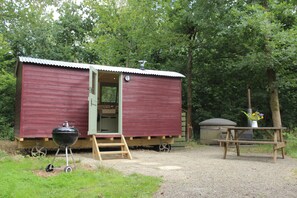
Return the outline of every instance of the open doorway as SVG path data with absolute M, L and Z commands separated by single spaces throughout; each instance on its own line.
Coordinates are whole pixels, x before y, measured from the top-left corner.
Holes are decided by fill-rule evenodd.
M 119 117 L 119 74 L 115 73 L 99 72 L 98 85 L 98 105 L 97 128 L 97 132 L 100 133 L 119 133 L 119 126 L 118 128 Z

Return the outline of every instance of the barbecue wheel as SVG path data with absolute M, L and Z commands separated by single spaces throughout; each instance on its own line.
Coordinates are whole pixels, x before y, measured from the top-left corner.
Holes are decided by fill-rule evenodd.
M 67 166 L 64 168 L 64 172 L 72 172 L 72 168 L 69 166 Z
M 159 151 L 162 152 L 170 152 L 171 148 L 171 145 L 167 143 L 163 143 L 159 145 Z
M 52 172 L 54 168 L 55 167 L 51 164 L 48 164 L 46 168 L 46 172 Z

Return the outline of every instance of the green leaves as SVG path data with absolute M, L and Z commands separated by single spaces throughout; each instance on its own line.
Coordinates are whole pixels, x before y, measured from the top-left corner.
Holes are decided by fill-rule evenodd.
M 0 71 L 0 99 L 1 97 L 0 104 L 0 139 L 8 138 L 13 140 L 14 136 L 11 126 L 12 128 L 14 121 L 15 96 L 15 79 L 13 75 L 7 72 L 3 69 L 1 70 Z
M 89 43 L 88 47 L 94 51 L 99 55 L 100 59 L 98 62 L 102 64 L 127 66 L 132 67 L 138 67 L 138 60 L 146 59 L 150 63 L 154 62 L 154 57 L 164 46 L 167 39 L 167 35 L 163 35 L 164 31 L 163 27 L 167 20 L 165 10 L 166 7 L 158 1 L 137 1 L 133 0 L 127 1 L 124 5 L 120 5 L 115 1 L 109 0 L 102 4 L 98 4 L 94 5 L 92 1 L 86 2 L 86 4 L 93 8 L 93 12 L 98 16 L 98 20 L 95 25 L 93 42 Z
M 5 40 L 2 34 L 0 34 L 0 71 L 4 70 L 5 71 L 9 71 L 11 72 L 15 70 L 13 69 L 15 68 L 11 67 L 14 62 L 12 51 L 10 48 L 9 43 L 5 41 Z

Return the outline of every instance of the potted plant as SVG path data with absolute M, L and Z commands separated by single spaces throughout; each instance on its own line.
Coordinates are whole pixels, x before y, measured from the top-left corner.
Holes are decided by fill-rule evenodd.
M 264 114 L 257 111 L 253 113 L 250 114 L 245 112 L 246 111 L 242 111 L 252 123 L 252 127 L 258 127 L 258 125 L 257 121 L 258 121 L 264 118 Z

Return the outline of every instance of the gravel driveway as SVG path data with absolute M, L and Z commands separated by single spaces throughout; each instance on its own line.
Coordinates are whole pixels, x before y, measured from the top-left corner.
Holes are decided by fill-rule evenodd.
M 136 173 L 140 173 L 145 175 L 158 176 L 162 177 L 164 181 L 159 190 L 154 197 L 158 198 L 193 197 L 267 197 L 293 197 L 297 197 L 297 160 L 287 157 L 283 159 L 278 158 L 276 163 L 273 163 L 272 154 L 266 154 L 244 153 L 239 157 L 236 156 L 235 150 L 231 148 L 227 155 L 227 159 L 222 159 L 223 153 L 223 148 L 214 146 L 202 146 L 200 147 L 174 150 L 169 153 L 156 152 L 151 150 L 132 150 L 131 152 L 134 159 L 132 160 L 121 159 L 117 160 L 104 160 L 101 165 L 114 168 L 126 174 Z M 98 165 L 100 162 L 91 160 L 91 154 L 86 156 L 80 156 L 82 163 L 90 163 L 91 161 Z

